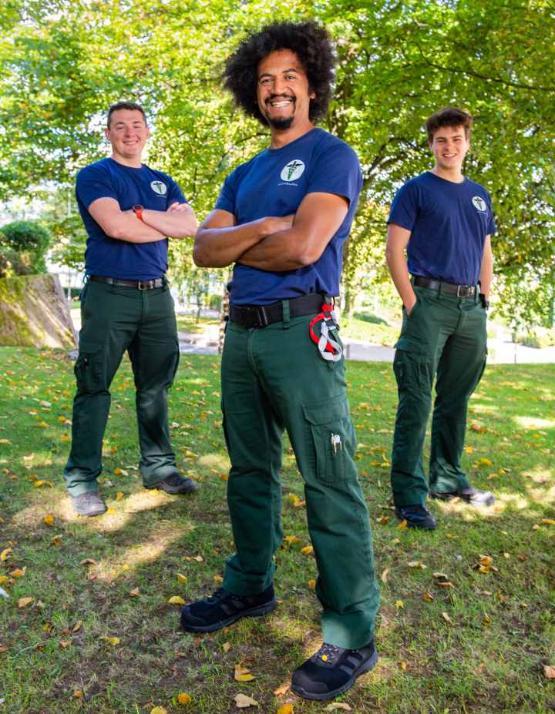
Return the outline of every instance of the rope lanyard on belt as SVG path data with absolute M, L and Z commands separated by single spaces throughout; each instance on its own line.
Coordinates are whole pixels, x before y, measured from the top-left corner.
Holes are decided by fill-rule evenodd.
M 340 344 L 330 336 L 330 328 L 329 323 L 333 323 L 334 317 L 334 306 L 325 302 L 321 308 L 321 312 L 316 315 L 309 323 L 309 333 L 312 340 L 318 347 L 321 356 L 324 360 L 334 362 L 341 359 L 343 350 Z M 316 334 L 314 326 L 321 321 L 320 331 L 320 335 Z

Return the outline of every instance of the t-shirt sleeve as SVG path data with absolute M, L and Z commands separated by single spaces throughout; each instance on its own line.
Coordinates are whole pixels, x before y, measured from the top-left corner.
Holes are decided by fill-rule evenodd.
M 487 197 L 487 201 L 489 212 L 489 218 L 488 222 L 487 235 L 492 235 L 496 233 L 497 229 L 495 219 L 492 208 L 492 204 L 491 197 L 487 191 L 486 193 Z
M 118 197 L 114 186 L 108 172 L 99 167 L 93 166 L 83 168 L 78 174 L 76 181 L 76 193 L 77 197 L 87 209 L 96 200 L 100 198 L 112 198 L 117 201 Z
M 168 207 L 174 203 L 188 203 L 179 185 L 174 180 L 167 176 L 166 179 L 168 182 Z
M 236 214 L 235 202 L 236 194 L 236 186 L 237 170 L 236 170 L 226 177 L 215 206 L 215 209 L 226 211 L 234 215 Z
M 418 198 L 416 188 L 410 184 L 406 184 L 397 191 L 392 203 L 389 216 L 387 222 L 388 224 L 393 223 L 412 232 L 414 227 L 418 213 Z
M 360 165 L 357 155 L 348 145 L 341 143 L 331 147 L 322 149 L 312 166 L 308 180 L 306 193 L 328 193 L 342 196 L 348 200 L 350 204 L 357 201 L 362 187 L 362 177 Z

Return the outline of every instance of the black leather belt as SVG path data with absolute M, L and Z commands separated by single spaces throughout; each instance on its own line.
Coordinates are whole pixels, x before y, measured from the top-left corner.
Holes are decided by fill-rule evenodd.
M 91 275 L 93 276 L 89 276 L 89 280 L 97 282 L 103 282 L 118 287 L 128 287 L 140 290 L 149 290 L 164 287 L 167 283 L 166 278 L 164 277 L 148 280 L 141 280 L 137 281 L 133 280 L 129 280 L 115 279 L 110 277 Z
M 413 276 L 412 279 L 413 284 L 418 287 L 422 287 L 454 295 L 462 298 L 475 296 L 478 290 L 476 285 L 459 285 L 420 276 Z
M 282 300 L 265 306 L 259 305 L 238 305 L 230 304 L 230 310 L 229 319 L 234 322 L 248 328 L 263 328 L 270 324 L 283 320 L 283 307 Z M 289 316 L 291 318 L 320 312 L 321 307 L 324 302 L 331 303 L 331 298 L 322 295 L 317 293 L 312 293 L 296 298 L 287 300 L 289 307 Z

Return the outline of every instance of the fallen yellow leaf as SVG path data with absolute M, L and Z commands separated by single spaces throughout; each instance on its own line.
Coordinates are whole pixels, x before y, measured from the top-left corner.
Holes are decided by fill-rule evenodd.
M 106 642 L 112 646 L 116 646 L 120 644 L 121 641 L 119 637 L 115 636 L 103 636 L 100 638 L 106 641 Z
M 176 575 L 177 581 L 182 584 L 187 582 L 187 576 L 184 575 L 178 572 Z
M 388 524 L 390 520 L 390 516 L 385 515 L 381 515 L 383 516 L 380 516 L 376 519 L 378 524 L 383 525 L 384 525 Z
M 309 589 L 314 590 L 316 589 L 316 580 L 314 579 L 309 579 L 307 583 Z
M 273 691 L 274 696 L 282 696 L 286 694 L 289 691 L 290 687 L 290 682 L 285 682 Z
M 63 649 L 69 648 L 68 647 L 72 644 L 71 640 L 60 640 L 59 642 L 59 646 Z
M 18 599 L 17 605 L 19 609 L 25 608 L 31 604 L 34 600 L 34 598 L 32 597 L 22 597 Z
M 308 545 L 301 548 L 300 552 L 304 555 L 313 555 L 314 551 L 313 547 L 312 545 Z
M 19 578 L 24 576 L 26 572 L 26 567 L 22 569 L 18 568 L 17 568 L 13 570 L 9 573 L 11 577 L 15 578 Z
M 386 583 L 388 578 L 389 572 L 389 568 L 385 568 L 382 573 L 381 576 L 381 581 L 384 583 Z
M 55 518 L 52 514 L 48 514 L 43 517 L 43 523 L 47 526 L 51 527 L 55 524 Z
M 432 602 L 434 599 L 433 595 L 429 592 L 427 591 L 423 593 L 421 599 L 426 602 Z
M 192 702 L 192 698 L 189 694 L 184 692 L 180 692 L 177 696 L 177 702 L 181 705 L 187 705 L 191 703 Z
M 213 581 L 215 584 L 219 584 L 223 583 L 223 577 L 220 575 L 214 575 L 213 577 Z
M 257 701 L 250 697 L 241 693 L 234 695 L 235 705 L 239 708 L 247 708 L 253 706 L 257 707 L 259 706 Z
M 295 508 L 300 508 L 304 506 L 305 506 L 305 501 L 299 498 L 296 494 L 290 493 L 289 493 L 287 497 L 288 502 Z
M 404 519 L 400 521 L 400 522 L 397 526 L 398 529 L 406 529 L 408 526 L 407 520 L 405 519 Z
M 293 704 L 289 703 L 288 703 L 281 705 L 277 710 L 276 714 L 292 714 L 294 713 L 294 709 Z
M 10 557 L 13 552 L 13 548 L 5 548 L 0 554 L 0 561 L 4 562 Z
M 223 643 L 222 648 L 225 653 L 229 652 L 231 650 L 232 646 L 230 642 L 227 641 Z
M 36 488 L 48 487 L 52 487 L 53 485 L 51 481 L 38 479 L 33 482 L 33 486 Z
M 72 628 L 72 632 L 78 632 L 82 627 L 83 622 L 80 620 L 74 624 Z
M 132 597 L 137 597 L 140 595 L 140 591 L 138 586 L 130 591 L 129 592 L 129 596 Z
M 84 697 L 84 693 L 82 690 L 78 689 L 75 689 L 73 693 L 73 697 L 76 698 L 80 699 Z
M 175 605 L 185 605 L 186 603 L 184 599 L 181 596 L 175 595 L 169 598 L 167 602 L 170 604 Z
M 443 612 L 441 614 L 443 618 L 447 623 L 452 624 L 453 624 L 452 620 L 451 619 L 448 614 L 449 613 Z
M 50 545 L 54 546 L 58 546 L 61 545 L 62 541 L 62 536 L 63 535 L 59 534 L 53 537 L 50 542 Z
M 118 491 L 115 496 L 116 501 L 120 501 L 124 499 L 125 495 L 123 492 L 119 491 Z
M 544 519 L 541 519 L 541 524 L 546 525 L 551 525 L 551 526 L 555 525 L 555 519 L 546 518 L 542 518 Z
M 242 666 L 243 665 L 236 664 L 234 670 L 234 679 L 239 682 L 246 682 L 254 680 L 256 678 L 252 674 L 249 669 Z
M 395 601 L 395 607 L 398 609 L 403 609 L 404 607 L 404 601 L 399 599 Z
M 405 661 L 400 661 L 399 663 L 399 667 L 402 671 L 406 671 L 408 666 L 407 662 Z
M 548 665 L 544 665 L 543 667 L 544 675 L 547 679 L 555 679 L 555 666 Z
M 288 544 L 289 545 L 295 544 L 300 542 L 300 538 L 294 535 L 288 535 L 284 537 L 284 542 Z
M 8 576 L 4 575 L 0 575 L 0 585 L 4 585 L 9 583 L 10 582 L 10 578 Z
M 340 710 L 347 711 L 352 711 L 351 706 L 344 702 L 332 702 L 325 707 L 324 711 L 336 711 Z
M 157 706 L 152 709 L 151 708 L 150 714 L 168 714 L 167 709 L 161 706 Z

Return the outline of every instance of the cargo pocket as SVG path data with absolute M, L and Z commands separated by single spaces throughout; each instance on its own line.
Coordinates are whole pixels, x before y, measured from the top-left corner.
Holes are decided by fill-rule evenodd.
M 105 363 L 104 350 L 102 345 L 82 342 L 79 347 L 79 353 L 74 370 L 76 378 L 78 390 L 82 393 L 93 393 L 101 391 L 107 388 L 105 376 Z
M 414 352 L 404 350 L 397 348 L 393 364 L 393 368 L 399 390 L 402 390 L 419 394 L 431 390 L 434 373 L 434 366 L 431 360 L 425 356 Z
M 321 403 L 303 406 L 304 416 L 310 427 L 316 458 L 316 475 L 321 481 L 334 482 L 344 479 L 349 472 L 348 465 L 354 452 L 355 444 L 354 429 L 350 418 L 347 397 L 341 395 Z

